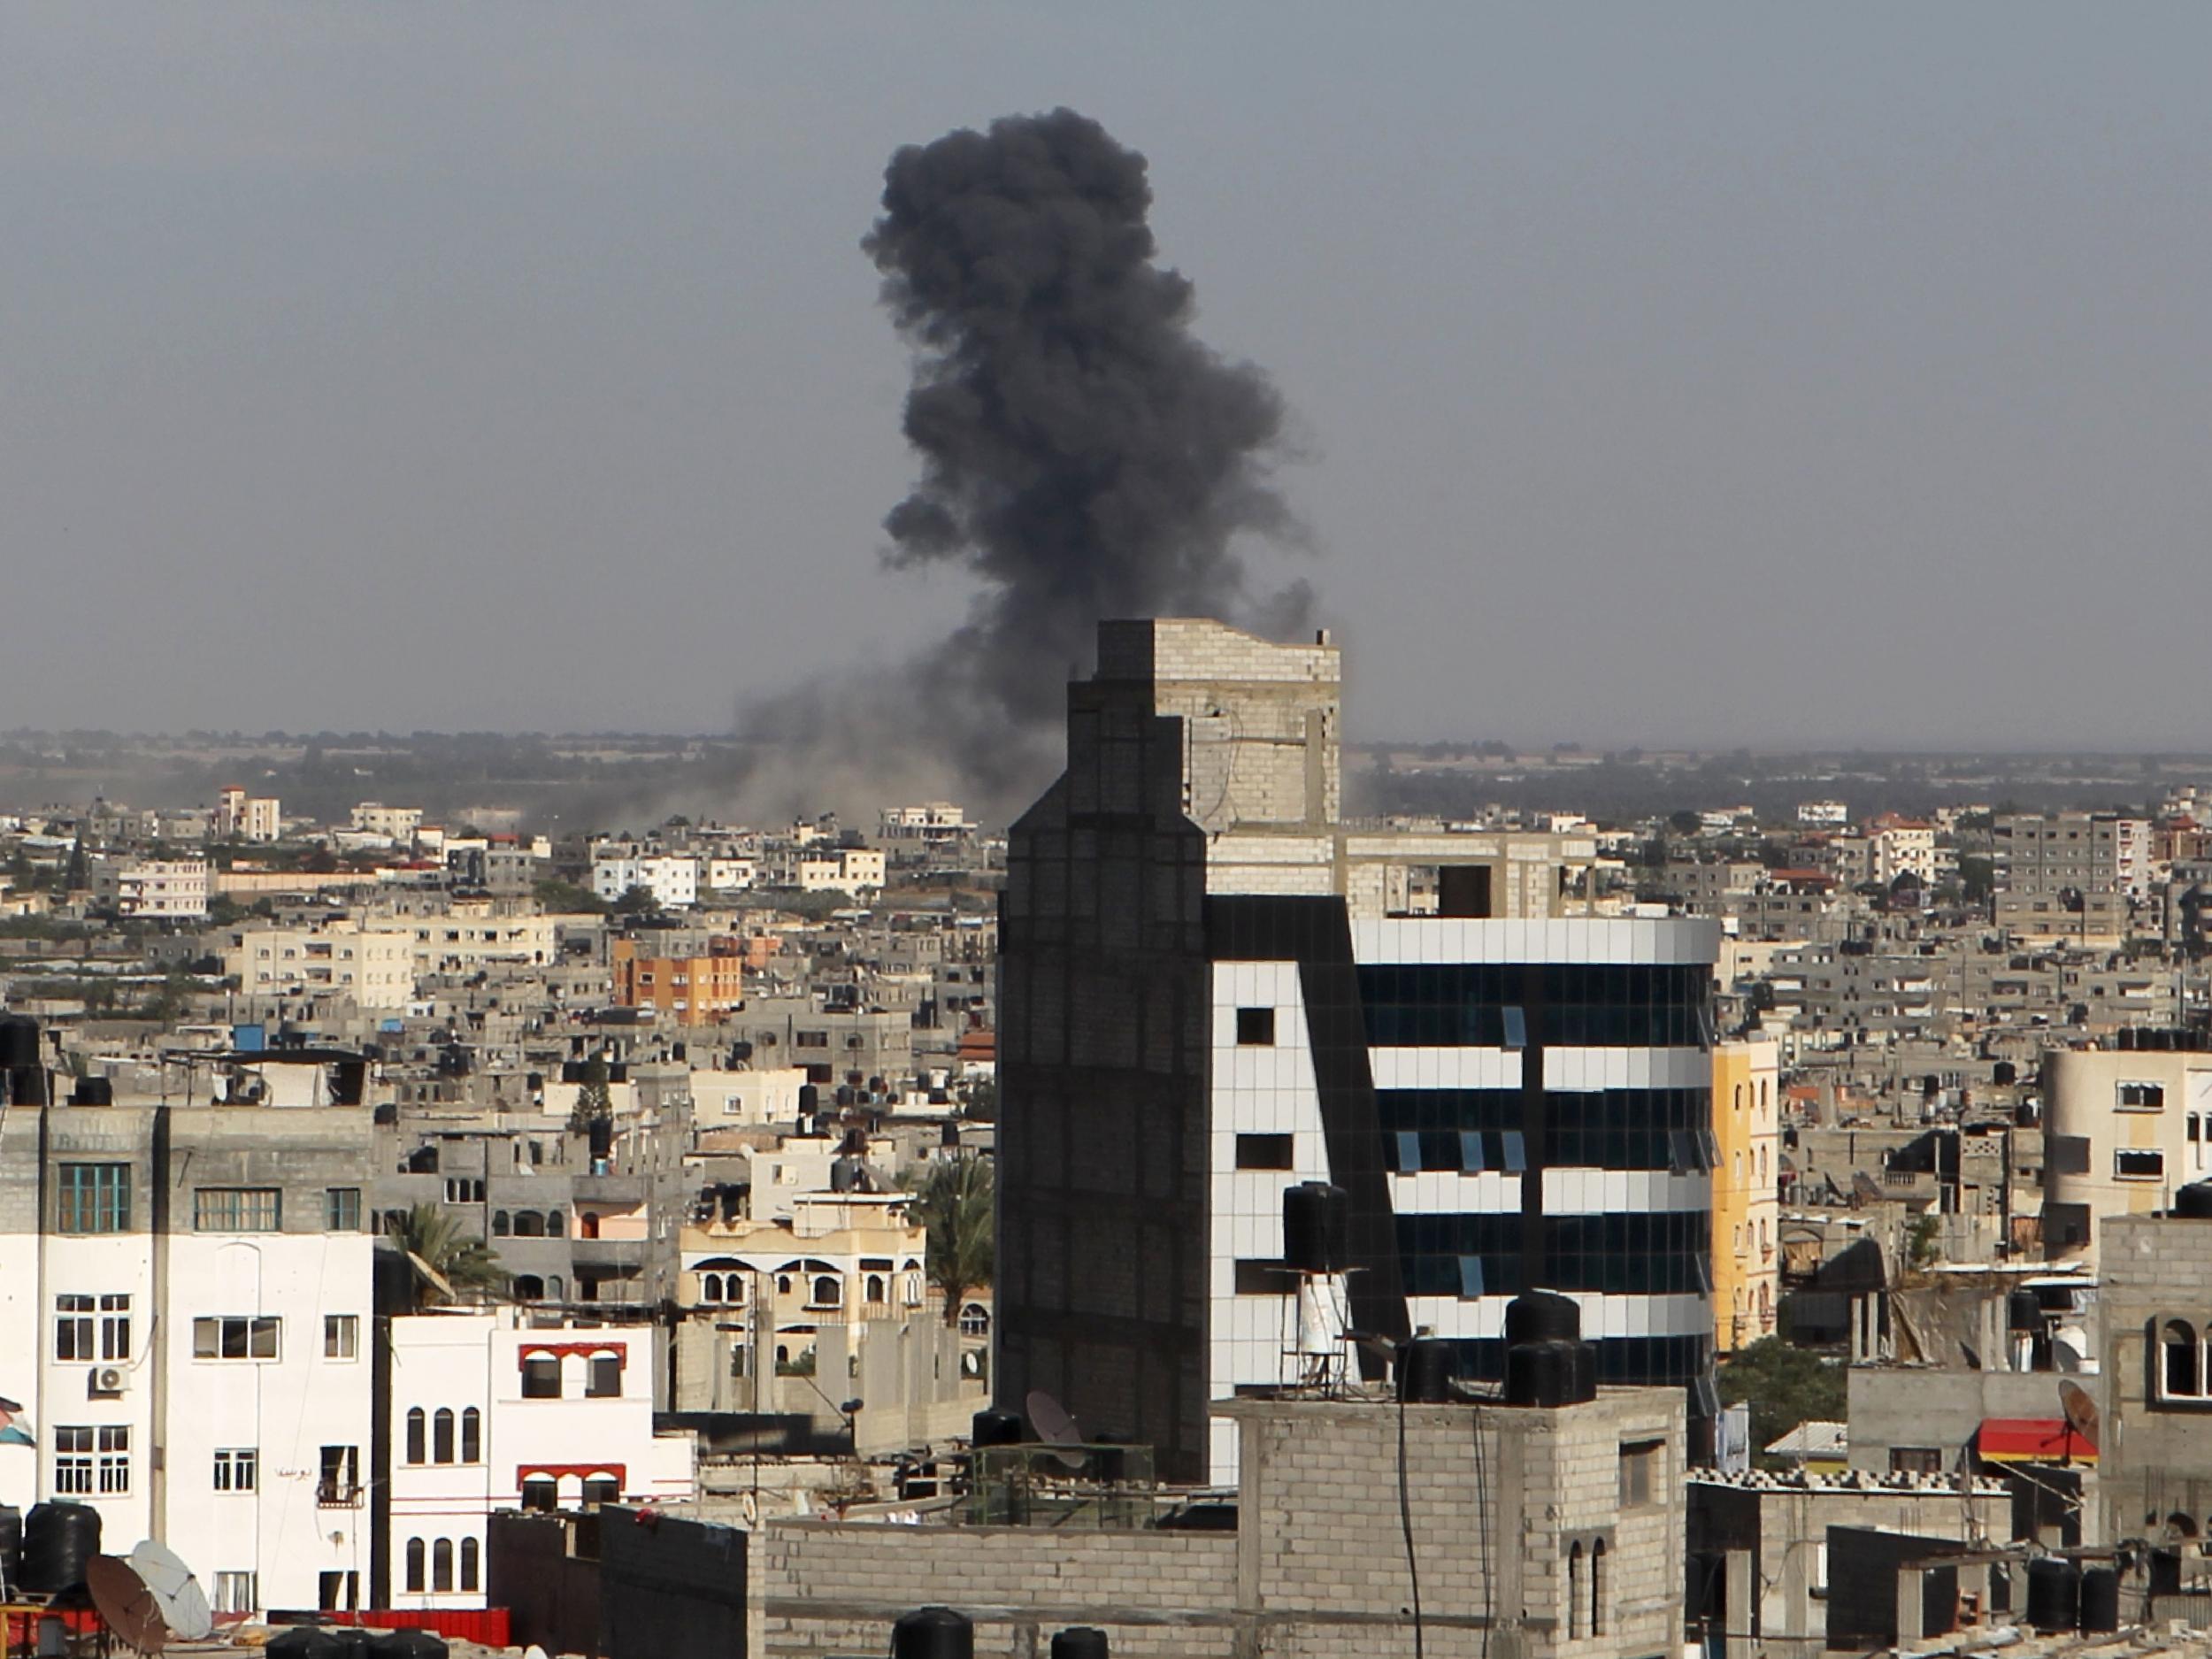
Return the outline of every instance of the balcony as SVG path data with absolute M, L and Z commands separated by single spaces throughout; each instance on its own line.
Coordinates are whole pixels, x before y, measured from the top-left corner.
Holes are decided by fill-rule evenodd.
M 358 1484 L 326 1481 L 318 1482 L 316 1495 L 317 1507 L 321 1509 L 357 1509 L 362 1507 L 365 1488 Z

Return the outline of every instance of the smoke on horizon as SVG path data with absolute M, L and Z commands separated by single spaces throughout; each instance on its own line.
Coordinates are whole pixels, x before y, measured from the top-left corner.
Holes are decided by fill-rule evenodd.
M 1245 533 L 1298 543 L 1303 535 L 1270 478 L 1281 448 L 1284 405 L 1262 370 L 1221 357 L 1192 334 L 1193 285 L 1156 262 L 1146 159 L 1064 107 L 900 149 L 887 167 L 882 214 L 861 245 L 882 274 L 881 300 L 916 357 L 902 429 L 921 461 L 918 481 L 885 518 L 891 570 L 951 565 L 981 584 L 963 626 L 894 668 L 810 685 L 748 709 L 741 727 L 775 755 L 748 794 L 776 793 L 779 807 L 939 781 L 994 812 L 1025 805 L 1056 771 L 1065 680 L 1091 657 L 1097 619 L 1154 614 L 1206 614 L 1279 635 L 1302 628 L 1311 597 L 1304 586 L 1256 598 L 1232 542 Z

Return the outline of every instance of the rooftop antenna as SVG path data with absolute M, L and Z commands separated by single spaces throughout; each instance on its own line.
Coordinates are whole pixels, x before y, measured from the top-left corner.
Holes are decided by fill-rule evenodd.
M 2072 1437 L 2078 1437 L 2093 1455 L 2099 1448 L 2100 1415 L 2093 1397 L 2081 1385 L 2068 1379 L 2059 1383 L 2059 1397 L 2063 1417 Z M 2072 1441 L 2070 1437 L 2064 1450 L 2065 1463 L 2071 1463 Z
M 1029 1392 L 1025 1402 L 1026 1412 L 1041 1442 L 1054 1448 L 1058 1461 L 1068 1469 L 1081 1469 L 1087 1439 L 1073 1417 L 1053 1395 L 1041 1389 Z

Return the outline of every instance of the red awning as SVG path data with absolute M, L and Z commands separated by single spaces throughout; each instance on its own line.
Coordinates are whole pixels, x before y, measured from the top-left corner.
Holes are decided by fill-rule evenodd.
M 2044 1463 L 2094 1463 L 2097 1460 L 2097 1450 L 2062 1418 L 1992 1418 L 1984 1420 L 1978 1432 L 1977 1449 L 1983 1461 Z

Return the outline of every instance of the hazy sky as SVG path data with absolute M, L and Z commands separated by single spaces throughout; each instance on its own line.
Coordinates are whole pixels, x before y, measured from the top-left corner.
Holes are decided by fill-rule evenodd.
M 1310 575 L 1348 652 L 1353 733 L 1627 742 L 2202 745 L 2212 442 L 2212 9 L 2018 5 L 1525 7 L 1294 5 L 12 5 L 0 20 L 0 726 L 723 729 L 738 698 L 817 670 L 902 656 L 960 615 L 960 580 L 881 571 L 879 520 L 914 475 L 896 426 L 908 368 L 860 250 L 893 149 L 1007 112 L 1072 104 L 1150 157 L 1163 255 L 1196 282 L 1203 337 L 1270 369 L 1294 412 L 1301 456 L 1283 479 L 1319 550 L 1259 561 Z

